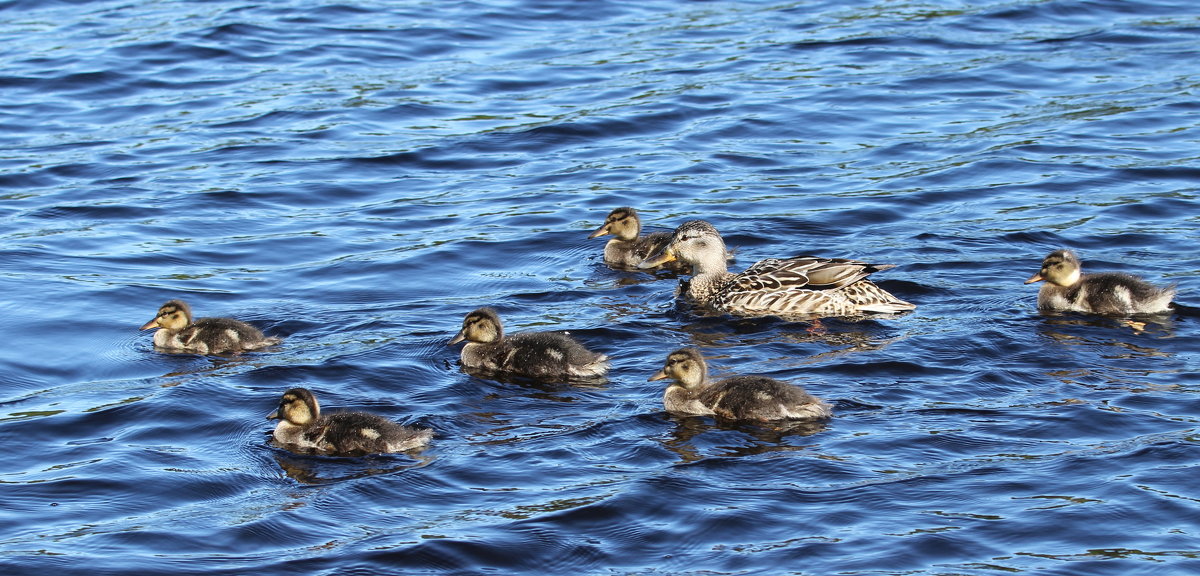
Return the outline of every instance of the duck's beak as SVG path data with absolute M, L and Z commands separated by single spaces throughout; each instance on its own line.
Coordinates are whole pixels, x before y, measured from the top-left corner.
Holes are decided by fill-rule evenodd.
M 650 257 L 638 264 L 638 268 L 645 269 L 656 267 L 676 260 L 676 255 L 672 247 L 669 245 L 657 254 Z
M 1025 284 L 1029 284 L 1038 282 L 1044 279 L 1040 271 L 1036 273 L 1023 283 Z
M 609 227 L 610 223 L 606 222 L 604 224 L 588 236 L 589 239 L 594 238 L 605 235 L 610 233 Z
M 667 373 L 666 375 L 665 368 L 657 372 L 646 381 L 655 381 L 664 379 L 668 378 Z
M 157 317 L 141 326 L 139 330 L 146 330 L 158 327 L 159 320 Z
M 459 330 L 461 331 L 451 340 L 446 345 L 453 345 L 458 343 L 464 340 L 465 336 L 464 331 Z
M 275 410 L 266 417 L 266 419 L 271 420 L 280 418 L 278 409 Z

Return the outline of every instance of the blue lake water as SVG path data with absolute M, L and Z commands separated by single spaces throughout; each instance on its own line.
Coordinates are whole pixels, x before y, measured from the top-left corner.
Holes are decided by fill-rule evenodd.
M 1164 575 L 1200 573 L 1200 334 L 1194 307 L 1200 305 L 1200 6 L 1191 0 L 635 2 L 539 0 L 444 2 L 28 1 L 0 1 L 0 367 L 0 443 L 0 572 L 7 574 L 461 574 Z M 815 253 L 898 265 L 874 279 L 919 309 L 897 318 L 806 322 L 697 315 L 672 303 L 676 278 L 609 270 L 601 260 L 603 241 L 586 239 L 613 207 L 634 205 L 652 230 L 703 217 L 720 228 L 742 268 L 761 258 Z M 760 373 L 795 382 L 835 404 L 833 420 L 792 428 L 730 424 L 663 413 L 661 382 L 646 382 L 673 348 L 699 346 L 716 376 Z M 458 347 L 445 346 L 469 310 L 493 305 L 512 329 L 564 329 L 614 360 L 608 382 L 592 386 L 532 385 L 475 379 L 458 369 Z M 269 446 L 266 415 L 290 386 L 314 389 L 326 410 L 361 409 L 435 429 L 433 446 L 420 453 L 344 459 L 296 456 Z M 1055 247 L 1075 248 L 1089 270 L 1122 270 L 1179 287 L 1181 310 L 1140 328 L 1111 319 L 1037 314 L 1036 287 L 1022 284 Z M 239 317 L 286 341 L 276 350 L 228 358 L 160 353 L 138 328 L 168 299 L 185 298 L 198 315 Z

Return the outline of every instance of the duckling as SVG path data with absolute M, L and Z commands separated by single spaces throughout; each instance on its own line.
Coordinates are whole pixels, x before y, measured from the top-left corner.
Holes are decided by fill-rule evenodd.
M 448 344 L 453 345 L 464 340 L 468 341 L 461 351 L 462 365 L 469 370 L 532 378 L 545 381 L 581 378 L 591 378 L 603 376 L 609 368 L 608 356 L 590 351 L 566 333 L 558 332 L 524 332 L 505 337 L 499 317 L 493 309 L 485 307 L 473 311 L 465 317 L 461 330 Z
M 653 232 L 640 237 L 641 227 L 640 221 L 635 210 L 630 207 L 621 207 L 613 210 L 609 213 L 603 225 L 587 237 L 594 238 L 610 234 L 614 235 L 606 244 L 604 250 L 604 262 L 610 266 L 622 269 L 635 269 L 650 256 L 660 251 L 668 243 L 672 236 L 671 232 Z M 651 268 L 655 270 L 661 269 L 685 273 L 690 272 L 690 266 L 680 261 L 673 261 Z
M 915 309 L 915 305 L 899 299 L 868 280 L 869 274 L 894 267 L 894 265 L 876 265 L 856 260 L 805 256 L 783 259 L 764 259 L 737 275 L 727 271 L 725 244 L 714 226 L 704 220 L 693 220 L 679 226 L 666 247 L 638 267 L 653 267 L 672 260 L 682 260 L 692 265 L 694 274 L 690 281 L 681 284 L 681 294 L 696 303 L 716 311 L 745 316 L 790 315 L 843 316 L 869 313 L 895 313 Z
M 158 328 L 152 341 L 157 348 L 207 354 L 236 353 L 261 349 L 281 342 L 280 338 L 264 336 L 260 330 L 244 322 L 227 318 L 201 318 L 194 320 L 189 306 L 181 300 L 171 300 L 160 307 L 155 318 L 141 326 L 141 330 Z
M 281 398 L 277 409 L 266 418 L 280 420 L 273 433 L 273 438 L 277 444 L 293 452 L 337 456 L 356 456 L 375 453 L 390 453 L 410 450 L 426 446 L 434 434 L 430 429 L 407 427 L 378 415 L 361 412 L 345 412 L 322 415 L 315 395 L 306 388 L 293 388 L 286 391 Z
M 708 379 L 706 362 L 696 348 L 683 348 L 668 355 L 664 368 L 649 378 L 651 382 L 669 378 L 674 381 L 666 388 L 663 399 L 665 409 L 669 412 L 686 415 L 714 415 L 724 419 L 765 421 L 791 419 L 824 419 L 832 416 L 831 405 L 809 394 L 798 386 L 764 376 L 736 376 L 713 383 Z
M 1153 314 L 1171 311 L 1170 304 L 1175 295 L 1174 285 L 1163 288 L 1157 287 L 1133 275 L 1121 273 L 1103 273 L 1083 274 L 1078 257 L 1070 250 L 1061 249 L 1050 253 L 1044 260 L 1040 271 L 1028 279 L 1025 284 L 1046 280 L 1039 290 L 1037 302 L 1038 309 L 1042 311 L 1077 312 L 1107 315 Z

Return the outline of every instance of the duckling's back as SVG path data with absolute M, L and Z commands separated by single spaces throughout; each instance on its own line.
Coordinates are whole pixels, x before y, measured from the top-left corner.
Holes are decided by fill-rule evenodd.
M 156 345 L 169 348 L 180 348 L 212 354 L 255 350 L 279 343 L 279 338 L 266 338 L 260 330 L 244 322 L 228 318 L 201 318 L 176 334 L 166 343 L 159 343 L 156 332 Z
M 1070 286 L 1059 286 L 1047 283 L 1039 289 L 1038 306 L 1041 310 L 1091 313 L 1100 314 L 1148 314 L 1168 312 L 1175 293 L 1174 285 L 1162 288 L 1153 285 L 1138 277 L 1126 273 L 1107 272 L 1084 275 L 1079 282 Z
M 407 427 L 377 415 L 360 412 L 348 412 L 324 415 L 312 426 L 312 430 L 322 430 L 325 450 L 334 455 L 346 456 L 396 452 L 414 449 L 424 445 L 432 438 L 432 430 Z
M 552 379 L 601 376 L 608 370 L 607 356 L 593 352 L 566 334 L 557 332 L 529 332 L 514 334 L 495 344 L 469 344 L 463 351 L 464 364 L 471 368 L 539 379 Z
M 763 376 L 738 376 L 720 381 L 703 391 L 700 396 L 701 402 L 712 409 L 717 416 L 730 419 L 749 420 L 811 419 L 827 418 L 832 415 L 830 405 L 806 392 L 798 386 Z

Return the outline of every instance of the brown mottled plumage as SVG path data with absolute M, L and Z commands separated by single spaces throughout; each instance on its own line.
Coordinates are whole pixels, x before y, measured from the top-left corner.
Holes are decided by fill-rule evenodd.
M 525 377 L 546 381 L 604 376 L 609 366 L 607 356 L 590 351 L 566 333 L 558 332 L 526 332 L 505 336 L 499 317 L 493 309 L 484 307 L 473 311 L 464 318 L 462 329 L 448 344 L 452 345 L 465 340 L 469 341 L 461 351 L 461 362 L 468 371 Z
M 694 348 L 683 348 L 668 355 L 664 368 L 648 379 L 652 381 L 670 378 L 674 381 L 664 391 L 664 407 L 669 412 L 688 415 L 713 415 L 730 420 L 750 420 L 823 419 L 832 416 L 831 405 L 809 394 L 800 387 L 764 376 L 736 376 L 713 383 L 708 380 L 706 363 L 699 351 Z
M 244 322 L 227 318 L 202 318 L 193 320 L 190 307 L 182 300 L 171 300 L 160 307 L 155 318 L 143 325 L 140 330 L 158 328 L 154 335 L 154 346 L 163 349 L 208 354 L 236 353 L 260 349 L 281 342 L 280 338 L 264 336 L 260 330 Z
M 1045 280 L 1045 284 L 1039 290 L 1037 303 L 1040 311 L 1078 312 L 1111 315 L 1150 314 L 1171 311 L 1170 304 L 1175 295 L 1175 286 L 1159 288 L 1135 276 L 1122 273 L 1105 273 L 1083 274 L 1079 258 L 1073 253 L 1066 249 L 1053 251 L 1044 259 L 1040 271 L 1027 280 L 1026 284 Z
M 677 228 L 669 244 L 641 265 L 651 267 L 673 260 L 681 260 L 693 265 L 694 275 L 687 283 L 683 295 L 698 304 L 717 311 L 746 316 L 773 315 L 809 315 L 842 316 L 869 313 L 895 313 L 914 309 L 915 305 L 899 299 L 866 279 L 872 273 L 894 267 L 890 265 L 875 265 L 855 260 L 804 256 L 786 259 L 764 259 L 739 274 L 728 273 L 723 240 L 715 228 L 707 221 L 693 220 Z
M 316 397 L 309 390 L 302 388 L 293 388 L 284 393 L 280 400 L 277 410 L 266 418 L 280 420 L 273 433 L 273 438 L 278 445 L 293 452 L 334 456 L 358 456 L 367 454 L 400 452 L 423 447 L 429 442 L 433 434 L 432 430 L 407 427 L 378 415 L 360 412 L 345 412 L 322 415 Z

